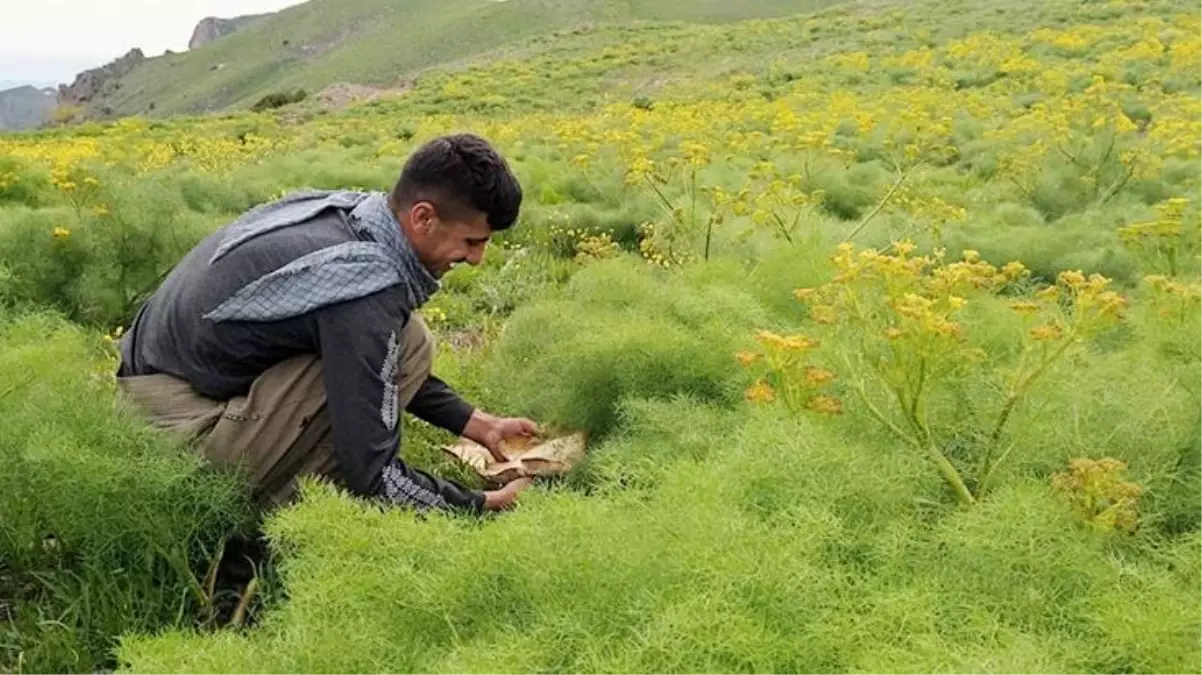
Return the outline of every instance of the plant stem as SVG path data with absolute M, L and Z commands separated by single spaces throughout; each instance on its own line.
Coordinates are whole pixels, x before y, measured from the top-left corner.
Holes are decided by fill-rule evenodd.
M 710 252 L 712 228 L 714 220 L 713 214 L 711 214 L 707 221 L 705 242 L 704 251 L 704 260 L 708 261 Z
M 897 180 L 871 212 L 858 224 L 856 228 L 843 239 L 843 243 L 849 242 L 853 238 L 880 212 L 900 187 L 908 175 L 909 170 L 901 171 Z
M 927 453 L 930 458 L 934 461 L 940 473 L 956 493 L 961 503 L 965 505 L 973 505 L 976 501 L 968 489 L 959 473 L 946 457 L 931 441 L 929 434 L 926 443 L 920 442 L 912 436 L 904 432 L 885 416 L 869 399 L 862 383 L 858 382 L 853 386 L 861 401 L 873 416 L 898 437 L 918 449 Z
M 234 626 L 241 626 L 245 623 L 245 618 L 248 606 L 255 596 L 258 588 L 259 578 L 260 577 L 256 576 L 251 578 L 237 604 L 230 620 L 230 624 Z
M 771 217 L 776 221 L 778 228 L 781 232 L 782 235 L 791 246 L 793 244 L 793 240 L 789 231 L 789 229 L 784 223 L 784 222 L 774 210 Z
M 672 204 L 650 177 L 645 177 L 645 179 L 652 190 L 664 205 L 669 214 L 675 218 L 674 208 Z
M 990 464 L 1005 425 L 1016 406 L 1031 385 L 1045 373 L 1051 364 L 1059 358 L 1072 343 L 1075 336 L 1075 331 L 1068 334 L 1058 348 L 1048 356 L 1025 378 L 1020 375 L 1010 395 L 1005 402 L 992 432 L 987 441 L 986 451 L 978 467 L 977 498 L 981 497 L 985 489 L 988 477 L 996 466 Z
M 691 169 L 690 178 L 690 199 L 691 203 L 690 208 L 690 237 L 694 235 L 696 230 L 696 167 L 694 164 Z
M 926 450 L 938 467 L 945 480 L 953 489 L 962 504 L 968 506 L 974 505 L 976 500 L 968 489 L 960 474 L 947 458 L 931 441 L 926 444 Z

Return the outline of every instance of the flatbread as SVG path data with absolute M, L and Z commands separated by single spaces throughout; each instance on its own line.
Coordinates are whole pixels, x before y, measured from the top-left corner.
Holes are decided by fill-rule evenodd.
M 555 476 L 567 473 L 585 457 L 586 433 L 580 432 L 547 440 L 518 438 L 509 439 L 502 442 L 502 448 L 510 462 L 497 462 L 485 447 L 467 438 L 461 438 L 454 445 L 446 446 L 442 449 L 465 464 L 488 482 L 497 485 L 502 485 L 522 477 Z

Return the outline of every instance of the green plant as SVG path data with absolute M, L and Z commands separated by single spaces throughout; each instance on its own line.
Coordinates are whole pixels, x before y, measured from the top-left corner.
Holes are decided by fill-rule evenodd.
M 1131 534 L 1137 529 L 1139 522 L 1138 502 L 1142 489 L 1136 484 L 1124 480 L 1127 468 L 1124 462 L 1111 458 L 1096 460 L 1080 458 L 1073 461 L 1067 471 L 1059 472 L 1052 477 L 1051 483 L 1053 490 L 1064 496 L 1077 516 L 1090 525 L 1102 531 L 1116 531 Z
M 206 469 L 198 458 L 143 425 L 128 411 L 114 407 L 111 353 L 100 338 L 53 316 L 36 314 L 0 319 L 0 415 L 6 420 L 0 451 L 0 543 L 0 591 L 5 619 L 0 628 L 0 669 L 89 673 L 113 667 L 111 650 L 118 636 L 129 631 L 210 623 L 218 603 L 224 603 L 210 573 L 222 540 L 250 529 L 254 519 L 244 488 L 236 477 Z
M 1195 208 L 1186 211 L 1191 202 L 1185 198 L 1173 198 L 1156 205 L 1157 219 L 1126 226 L 1118 229 L 1117 233 L 1123 245 L 1138 255 L 1145 269 L 1149 271 L 1162 271 L 1172 278 L 1182 273 L 1182 265 L 1186 256 L 1199 250 L 1199 224 L 1195 217 L 1199 211 Z
M 1029 272 L 1015 261 L 1000 269 L 980 260 L 976 251 L 966 251 L 962 262 L 944 263 L 942 253 L 914 257 L 912 242 L 894 243 L 892 256 L 870 249 L 857 253 L 851 244 L 842 244 L 834 257 L 837 273 L 828 284 L 796 291 L 797 298 L 807 302 L 822 341 L 829 346 L 828 357 L 846 376 L 847 385 L 873 418 L 902 441 L 930 457 L 961 503 L 974 504 L 989 486 L 990 477 L 1009 452 L 1003 445 L 1006 425 L 1021 402 L 1070 348 L 1092 339 L 1119 321 L 1126 300 L 1108 288 L 1110 281 L 1096 274 L 1088 279 L 1079 272 L 1062 273 L 1056 283 L 1010 304 L 1024 319 L 1018 363 L 998 369 L 996 376 L 1001 397 L 989 427 L 972 432 L 974 448 L 969 468 L 957 467 L 944 452 L 950 439 L 940 437 L 940 427 L 949 415 L 931 392 L 979 368 L 989 355 L 966 339 L 966 330 L 958 316 L 973 298 L 982 298 L 1022 283 Z M 769 356 L 770 370 L 786 389 L 821 384 L 834 377 L 813 375 L 828 372 L 813 365 L 799 371 L 791 362 Z M 814 342 L 798 335 L 791 339 L 767 341 L 788 348 L 794 343 L 808 349 Z M 823 397 L 807 407 L 821 411 L 836 408 Z M 767 399 L 766 385 L 760 385 L 756 398 Z

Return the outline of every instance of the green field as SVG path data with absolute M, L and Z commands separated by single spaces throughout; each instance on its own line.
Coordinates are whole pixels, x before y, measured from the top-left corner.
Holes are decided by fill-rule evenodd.
M 495 57 L 426 71 L 407 92 L 334 113 L 302 106 L 210 117 L 138 118 L 0 138 L 0 671 L 167 672 L 387 671 L 1202 672 L 1202 347 L 1200 204 L 1202 12 L 1187 2 L 1052 2 L 859 4 L 731 23 L 608 25 L 508 45 Z M 496 142 L 522 180 L 526 197 L 518 226 L 500 236 L 481 267 L 455 270 L 422 312 L 441 340 L 435 371 L 482 408 L 591 433 L 588 461 L 563 480 L 535 484 L 512 513 L 480 519 L 381 510 L 312 481 L 301 504 L 264 516 L 249 509 L 242 486 L 113 408 L 113 339 L 163 273 L 198 240 L 245 209 L 299 187 L 387 189 L 419 143 L 451 130 L 475 130 Z M 441 453 L 446 434 L 406 419 L 403 455 L 409 462 L 479 486 L 478 479 Z M 223 550 L 263 532 L 271 552 L 237 580 L 213 577 Z

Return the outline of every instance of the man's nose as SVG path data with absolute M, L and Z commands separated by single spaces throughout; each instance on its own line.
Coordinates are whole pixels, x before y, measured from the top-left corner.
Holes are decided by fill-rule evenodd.
M 474 248 L 470 249 L 466 258 L 467 262 L 473 265 L 478 265 L 482 262 L 484 255 L 484 247 Z

